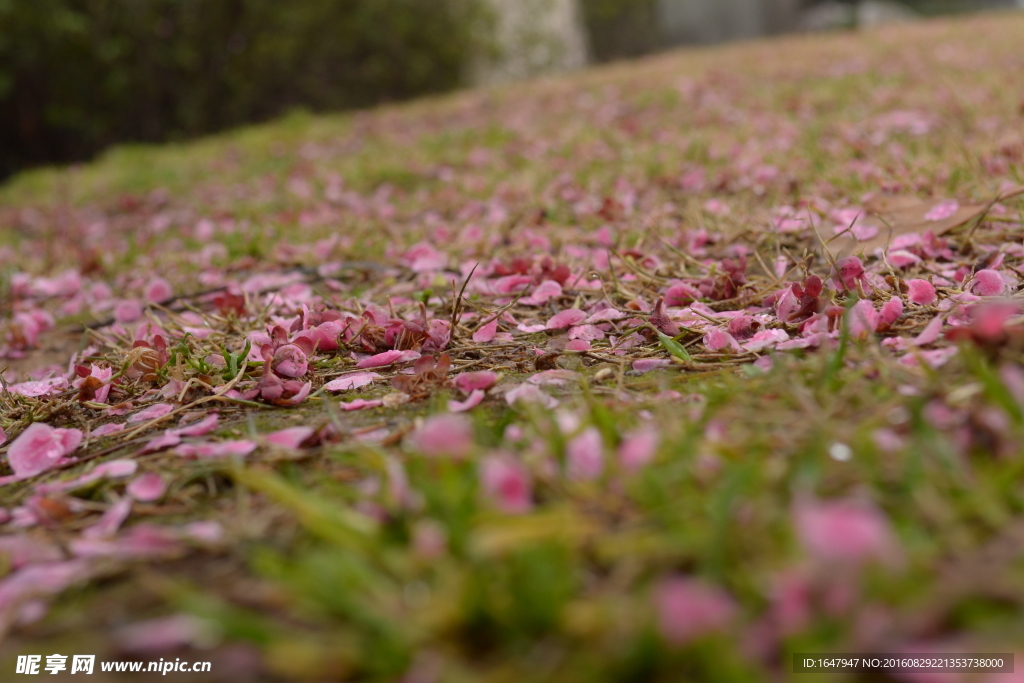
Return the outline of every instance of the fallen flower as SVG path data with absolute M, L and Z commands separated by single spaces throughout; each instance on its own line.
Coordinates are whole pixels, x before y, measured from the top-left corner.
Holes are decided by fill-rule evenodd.
M 130 416 L 127 421 L 131 423 L 147 421 L 158 419 L 164 417 L 174 410 L 174 406 L 166 403 L 156 403 Z
M 477 390 L 485 391 L 493 387 L 497 382 L 499 377 L 497 373 L 490 371 L 477 371 L 475 372 L 468 372 L 457 375 L 451 379 L 451 383 L 455 388 L 464 393 L 471 393 Z
M 519 514 L 527 512 L 532 508 L 531 482 L 529 473 L 521 463 L 510 455 L 489 455 L 480 462 L 480 481 L 485 496 L 501 511 L 511 514 Z
M 673 577 L 662 581 L 654 590 L 654 599 L 660 635 L 671 645 L 682 645 L 708 633 L 723 630 L 736 616 L 737 608 L 732 598 L 722 589 L 691 578 Z
M 891 560 L 897 552 L 897 547 L 886 519 L 879 511 L 868 505 L 850 499 L 826 502 L 804 502 L 797 505 L 794 516 L 797 533 L 804 547 L 816 558 L 829 562 L 860 563 L 870 560 Z
M 478 389 L 471 392 L 469 396 L 463 401 L 449 400 L 447 404 L 448 410 L 454 413 L 459 412 L 465 412 L 470 410 L 480 404 L 485 397 L 485 391 Z
M 382 400 L 374 400 L 357 399 L 348 402 L 342 401 L 338 404 L 343 410 L 348 411 L 379 407 L 383 405 Z
M 446 456 L 461 458 L 469 455 L 474 447 L 472 422 L 464 416 L 452 414 L 439 414 L 428 417 L 411 435 L 409 441 L 413 448 L 425 455 L 435 457 Z
M 926 280 L 920 279 L 913 279 L 905 281 L 909 289 L 907 299 L 913 303 L 923 305 L 929 305 L 934 303 L 937 298 L 936 290 L 932 284 Z
M 280 430 L 267 434 L 263 437 L 268 443 L 285 448 L 294 449 L 300 448 L 302 443 L 311 437 L 315 432 L 314 428 L 303 426 L 299 426 Z
M 141 502 L 153 502 L 162 498 L 167 488 L 166 483 L 160 475 L 156 473 L 150 472 L 141 475 L 129 483 L 126 488 L 126 492 L 134 499 Z
M 181 444 L 175 450 L 175 454 L 188 458 L 220 458 L 237 456 L 244 457 L 252 453 L 257 447 L 256 442 L 245 440 L 231 440 L 227 441 L 195 444 Z

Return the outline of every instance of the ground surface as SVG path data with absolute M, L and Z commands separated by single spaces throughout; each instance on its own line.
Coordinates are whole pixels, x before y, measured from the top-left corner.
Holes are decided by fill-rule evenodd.
M 788 679 L 794 652 L 1013 652 L 1024 658 L 1024 380 L 1018 287 L 1023 274 L 1024 16 L 998 15 L 866 34 L 802 38 L 675 54 L 574 76 L 336 117 L 303 116 L 180 147 L 120 149 L 84 167 L 27 174 L 0 191 L 3 345 L 0 623 L 2 670 L 13 671 L 17 654 L 98 654 L 101 660 L 211 660 L 210 675 L 167 674 L 191 680 L 638 681 Z

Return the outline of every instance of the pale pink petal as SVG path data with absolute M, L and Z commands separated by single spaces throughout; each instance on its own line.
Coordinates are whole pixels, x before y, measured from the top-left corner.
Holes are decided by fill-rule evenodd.
M 175 453 L 185 458 L 222 458 L 235 456 L 242 457 L 249 455 L 257 448 L 256 442 L 245 440 L 231 440 L 229 441 L 195 444 L 181 444 L 175 449 Z
M 341 376 L 325 384 L 322 388 L 326 391 L 332 392 L 350 390 L 369 385 L 376 379 L 380 378 L 380 374 L 373 372 L 362 372 Z
M 150 472 L 143 474 L 128 484 L 125 491 L 134 499 L 141 502 L 152 502 L 161 499 L 166 491 L 166 483 L 159 474 Z
M 795 525 L 800 540 L 809 553 L 824 561 L 843 563 L 861 563 L 865 561 L 890 559 L 898 550 L 886 519 L 879 511 L 868 505 L 854 501 L 841 500 L 830 502 L 806 502 L 798 505 L 795 511 Z
M 150 406 L 129 417 L 127 421 L 131 423 L 147 421 L 162 418 L 174 410 L 174 406 L 166 403 L 158 403 Z
M 496 373 L 489 371 L 476 371 L 463 373 L 453 377 L 451 381 L 453 386 L 460 391 L 464 393 L 469 393 L 476 390 L 487 390 L 494 386 L 500 377 Z
M 763 330 L 755 334 L 752 338 L 741 345 L 743 349 L 750 352 L 754 352 L 771 347 L 779 343 L 787 341 L 789 337 L 785 330 L 777 329 L 772 329 L 768 330 Z
M 626 471 L 636 471 L 653 460 L 660 440 L 658 432 L 650 428 L 644 428 L 625 435 L 618 448 L 618 454 L 619 462 Z
M 129 517 L 132 507 L 132 497 L 125 497 L 111 506 L 103 513 L 98 521 L 91 526 L 84 529 L 81 534 L 82 538 L 93 539 L 108 538 L 114 536 L 125 520 Z
M 590 341 L 579 339 L 575 339 L 566 343 L 565 350 L 568 351 L 578 351 L 578 352 L 591 350 L 592 346 Z
M 480 479 L 485 496 L 501 511 L 511 514 L 527 513 L 532 507 L 532 487 L 529 473 L 519 461 L 508 455 L 492 455 L 483 459 L 480 466 Z
M 155 452 L 176 446 L 181 443 L 182 438 L 179 432 L 175 430 L 167 430 L 162 434 L 148 441 L 142 448 L 142 453 L 150 453 Z
M 83 435 L 81 431 L 76 429 L 56 429 L 42 423 L 33 423 L 12 442 L 8 449 L 8 462 L 17 477 L 22 478 L 36 475 L 63 463 L 66 457 L 74 451 L 82 441 Z
M 165 280 L 161 278 L 155 278 L 148 283 L 145 290 L 145 297 L 149 302 L 158 303 L 165 301 L 173 296 L 173 290 L 170 284 Z
M 931 222 L 935 222 L 943 220 L 956 214 L 960 207 L 958 201 L 954 200 L 947 200 L 938 204 L 925 214 L 925 220 Z
M 703 339 L 703 343 L 708 350 L 714 352 L 724 349 L 729 349 L 730 351 L 741 352 L 739 344 L 732 335 L 716 327 L 709 327 Z
M 1003 294 L 1006 285 L 1001 275 L 997 271 L 989 269 L 977 271 L 971 284 L 971 291 L 980 296 L 997 296 Z
M 96 438 L 120 432 L 124 430 L 126 426 L 124 423 L 106 423 L 91 431 L 91 436 Z
M 348 402 L 342 401 L 338 405 L 344 410 L 349 411 L 379 407 L 383 405 L 382 400 L 374 400 L 357 399 Z
M 909 289 L 908 296 L 908 300 L 915 304 L 926 305 L 932 304 L 936 301 L 937 297 L 936 291 L 934 287 L 929 281 L 921 279 L 912 279 L 905 281 Z
M 883 306 L 879 316 L 879 326 L 889 327 L 902 317 L 904 309 L 902 300 L 897 296 L 893 296 Z
M 548 409 L 552 409 L 558 406 L 559 402 L 556 398 L 547 394 L 534 385 L 528 383 L 524 383 L 506 392 L 505 396 L 506 402 L 511 406 L 520 401 L 531 403 L 539 403 Z
M 672 361 L 668 359 L 656 358 L 647 358 L 634 360 L 630 368 L 638 372 L 645 373 L 654 370 L 667 367 L 672 364 Z
M 209 433 L 215 430 L 218 426 L 219 418 L 217 413 L 211 413 L 200 420 L 178 429 L 174 431 L 183 436 L 201 436 Z
M 290 449 L 296 449 L 300 448 L 301 444 L 312 436 L 316 432 L 313 428 L 305 426 L 300 426 L 280 430 L 266 434 L 264 437 L 267 442 Z
M 937 315 L 929 322 L 921 333 L 913 340 L 913 345 L 922 346 L 934 343 L 939 337 L 944 321 L 942 315 Z
M 392 350 L 370 356 L 359 361 L 356 365 L 357 368 L 369 368 L 384 367 L 395 363 L 403 359 L 404 352 L 399 350 Z
M 469 455 L 473 448 L 473 429 L 471 421 L 463 415 L 449 414 L 438 414 L 427 418 L 420 427 L 413 432 L 409 440 L 411 447 L 425 455 L 434 457 L 445 456 L 460 458 Z
M 604 339 L 606 334 L 594 325 L 585 324 L 571 327 L 567 335 L 569 340 L 580 340 L 591 341 Z
M 600 477 L 604 469 L 603 443 L 600 432 L 594 427 L 588 427 L 582 433 L 570 440 L 566 447 L 566 474 L 569 479 L 580 481 L 590 481 Z
M 475 343 L 487 343 L 493 340 L 497 331 L 498 323 L 497 317 L 495 319 L 484 325 L 472 335 L 472 338 Z
M 480 404 L 485 397 L 485 391 L 477 389 L 471 392 L 467 399 L 463 401 L 449 400 L 447 404 L 449 411 L 454 412 L 465 412 L 470 410 Z
M 705 634 L 725 629 L 736 616 L 737 608 L 731 597 L 722 589 L 691 578 L 673 577 L 662 581 L 654 591 L 655 608 L 657 612 L 659 632 L 666 641 L 674 645 L 682 645 Z
M 46 483 L 36 486 L 35 490 L 39 493 L 48 495 L 53 493 L 71 491 L 82 488 L 94 483 L 108 478 L 112 479 L 123 478 L 133 475 L 138 468 L 138 464 L 132 460 L 114 460 L 99 465 L 89 472 L 81 476 L 71 480 Z
M 546 329 L 564 329 L 579 324 L 585 320 L 588 316 L 582 310 L 576 309 L 567 309 L 555 315 L 546 323 Z
M 873 304 L 870 300 L 862 299 L 855 304 L 848 312 L 846 316 L 849 335 L 855 339 L 866 339 L 873 335 L 877 329 L 879 324 L 879 315 Z

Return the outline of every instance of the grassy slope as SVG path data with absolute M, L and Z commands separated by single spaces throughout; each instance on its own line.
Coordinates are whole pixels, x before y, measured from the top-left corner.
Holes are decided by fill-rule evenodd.
M 364 498 L 350 483 L 384 472 L 384 457 L 403 453 L 400 447 L 336 446 L 304 462 L 267 464 L 237 482 L 214 466 L 167 464 L 176 473 L 174 519 L 217 518 L 230 539 L 220 553 L 128 571 L 60 598 L 48 619 L 17 632 L 3 652 L 112 651 L 111 631 L 139 618 L 185 610 L 218 622 L 228 643 L 242 643 L 259 653 L 258 677 L 392 679 L 404 670 L 441 670 L 443 680 L 679 680 L 761 680 L 788 671 L 786 653 L 947 643 L 955 651 L 1007 651 L 1024 641 L 1024 564 L 1020 553 L 1024 508 L 1021 410 L 984 360 L 967 351 L 939 371 L 911 370 L 885 360 L 876 345 L 850 345 L 838 351 L 777 358 L 772 372 L 665 372 L 618 379 L 632 403 L 615 400 L 614 387 L 566 394 L 562 400 L 614 441 L 647 409 L 663 435 L 659 459 L 639 475 L 599 484 L 538 483 L 538 506 L 530 516 L 505 518 L 479 506 L 474 465 L 407 459 L 409 480 L 424 502 L 410 510 L 382 497 L 389 521 L 367 538 L 348 528 L 342 510 Z M 282 244 L 302 244 L 335 233 L 349 239 L 334 257 L 383 260 L 449 224 L 456 231 L 483 218 L 465 207 L 497 198 L 509 217 L 487 230 L 508 230 L 543 208 L 556 249 L 609 222 L 573 204 L 618 193 L 624 181 L 638 193 L 637 211 L 611 219 L 625 246 L 641 249 L 680 227 L 708 226 L 771 252 L 772 244 L 758 239 L 774 208 L 804 199 L 853 204 L 882 185 L 923 196 L 986 200 L 1005 182 L 1024 182 L 1019 159 L 999 155 L 1021 130 L 1024 17 L 1008 15 L 910 26 L 871 34 L 799 38 L 675 54 L 573 76 L 335 117 L 300 117 L 177 147 L 117 149 L 91 165 L 25 174 L 0 191 L 6 238 L 20 247 L 18 269 L 47 273 L 84 258 L 75 248 L 43 249 L 31 241 L 104 216 L 130 246 L 98 250 L 107 280 L 152 268 L 187 292 L 196 269 L 185 253 L 201 245 L 184 227 L 205 216 L 234 217 L 246 227 L 226 237 L 226 267 L 279 260 L 317 265 L 317 253 L 285 254 Z M 793 536 L 793 501 L 810 496 L 870 498 L 891 521 L 900 547 L 891 564 L 823 569 L 808 560 Z M 668 573 L 692 574 L 727 589 L 741 607 L 738 626 L 679 649 L 665 647 L 655 634 L 652 586 Z M 475 419 L 480 444 L 498 445 L 505 424 L 516 421 L 557 454 L 565 441 L 548 417 L 489 404 Z M 778 621 L 780 581 L 799 581 L 809 592 L 807 623 L 785 631 Z M 443 523 L 451 550 L 430 561 L 410 550 L 409 537 L 426 518 Z M 345 188 L 389 211 L 326 211 L 322 191 L 340 177 Z M 427 403 L 352 422 L 394 424 L 396 434 L 444 402 L 436 397 Z M 899 109 L 930 121 L 927 131 L 915 136 L 877 118 Z M 903 446 L 883 452 L 871 436 L 881 426 L 898 432 Z M 964 423 L 950 426 L 928 417 L 936 401 L 958 412 Z M 141 227 L 161 212 L 173 217 L 170 232 L 151 235 Z M 682 190 L 680 177 L 702 167 L 708 180 L 703 188 Z M 489 248 L 451 245 L 465 258 L 489 258 Z M 984 410 L 1003 410 L 1005 427 L 985 428 Z M 668 402 L 654 397 L 662 389 L 678 389 L 692 402 Z M 853 447 L 849 462 L 828 457 L 835 442 Z M 704 209 L 712 197 L 729 205 L 727 216 Z M 316 405 L 299 413 L 305 420 L 325 419 Z

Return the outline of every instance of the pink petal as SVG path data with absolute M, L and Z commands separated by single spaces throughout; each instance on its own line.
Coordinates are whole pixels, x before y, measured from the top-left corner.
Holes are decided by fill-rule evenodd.
M 312 427 L 299 426 L 280 430 L 265 435 L 264 438 L 270 443 L 287 448 L 294 449 L 300 448 L 300 445 L 316 432 Z
M 402 359 L 404 352 L 399 350 L 392 350 L 370 356 L 359 361 L 356 365 L 357 368 L 367 368 L 384 367 L 392 364 Z
M 7 435 L 5 431 L 1 426 L 0 429 L 0 445 L 4 444 L 7 440 Z
M 481 403 L 485 396 L 485 391 L 477 389 L 472 391 L 466 400 L 463 401 L 449 400 L 447 404 L 449 412 L 465 412 L 475 407 Z
M 882 308 L 879 317 L 879 324 L 888 327 L 895 323 L 898 319 L 902 317 L 904 308 L 902 300 L 897 296 L 893 296 Z
M 925 214 L 925 221 L 935 222 L 943 220 L 952 216 L 959 210 L 959 203 L 955 200 L 947 200 L 938 204 Z
M 487 343 L 493 340 L 497 331 L 498 323 L 497 317 L 495 319 L 484 325 L 472 335 L 472 338 L 475 343 Z
M 913 279 L 905 281 L 909 288 L 908 300 L 916 304 L 925 305 L 929 305 L 935 302 L 937 298 L 936 290 L 932 284 L 926 280 L 920 279 Z
M 650 372 L 650 371 L 666 367 L 672 364 L 672 361 L 668 359 L 656 358 L 647 358 L 645 359 L 638 359 L 633 362 L 631 366 L 633 370 L 642 373 Z
M 86 528 L 82 532 L 82 538 L 91 539 L 107 538 L 114 536 L 123 523 L 130 516 L 132 505 L 132 497 L 125 497 L 111 506 L 103 513 L 98 521 L 91 526 Z
M 704 337 L 703 342 L 705 346 L 708 350 L 713 352 L 728 348 L 730 350 L 737 352 L 741 352 L 741 348 L 735 338 L 730 334 L 716 327 L 710 327 Z
M 866 339 L 874 334 L 878 327 L 879 321 L 879 314 L 875 309 L 872 301 L 863 299 L 855 304 L 848 312 L 846 316 L 849 334 L 853 339 Z
M 181 444 L 175 449 L 175 453 L 185 458 L 220 458 L 236 456 L 243 457 L 252 453 L 257 447 L 256 442 L 245 440 L 231 440 L 229 441 L 194 444 Z
M 730 596 L 721 589 L 693 579 L 675 577 L 664 580 L 654 591 L 655 606 L 657 611 L 659 632 L 666 641 L 674 645 L 682 645 L 709 632 L 720 631 L 729 625 L 737 611 L 735 603 Z
M 124 423 L 106 423 L 91 431 L 91 436 L 96 438 L 120 432 L 124 430 L 126 426 Z
M 425 455 L 434 457 L 443 456 L 449 456 L 459 458 L 466 456 L 472 451 L 474 442 L 472 424 L 466 416 L 451 414 L 439 414 L 427 418 L 419 428 L 414 431 L 410 438 L 410 444 L 417 450 Z
M 942 314 L 936 316 L 929 322 L 921 333 L 914 339 L 913 343 L 918 346 L 922 346 L 934 343 L 939 337 L 944 322 Z
M 567 336 L 571 340 L 580 340 L 591 341 L 605 338 L 605 333 L 594 325 L 586 324 L 571 327 Z
M 485 495 L 491 501 L 502 511 L 511 514 L 527 513 L 533 506 L 530 475 L 522 464 L 511 456 L 501 455 L 492 455 L 481 460 L 480 473 L 481 485 Z
M 348 411 L 379 407 L 383 405 L 382 400 L 373 400 L 357 399 L 349 402 L 342 401 L 338 404 L 343 410 Z
M 660 440 L 659 433 L 649 427 L 625 435 L 618 449 L 618 458 L 623 468 L 628 471 L 636 471 L 653 460 Z
M 795 513 L 795 524 L 798 535 L 805 548 L 813 555 L 825 561 L 858 563 L 873 559 L 886 559 L 896 552 L 896 546 L 887 521 L 881 513 L 872 507 L 853 501 L 840 500 L 826 503 L 804 503 L 797 506 Z
M 460 391 L 464 393 L 469 393 L 476 390 L 487 390 L 494 386 L 497 382 L 499 377 L 496 373 L 489 371 L 465 372 L 456 376 L 451 381 L 453 386 Z
M 552 330 L 567 328 L 578 324 L 584 321 L 588 316 L 581 310 L 572 308 L 562 311 L 550 318 L 545 327 Z
M 28 397 L 38 397 L 58 394 L 67 389 L 69 385 L 67 379 L 63 377 L 55 377 L 36 381 L 28 381 L 15 384 L 9 386 L 9 392 Z
M 159 436 L 152 439 L 145 444 L 141 452 L 144 453 L 150 453 L 155 452 L 176 446 L 181 443 L 182 439 L 180 433 L 174 430 L 168 430 Z
M 528 383 L 524 383 L 506 392 L 505 397 L 506 401 L 510 406 L 519 401 L 534 403 L 539 403 L 549 409 L 553 409 L 559 405 L 559 401 L 555 398 L 547 394 L 534 385 Z
M 570 440 L 566 447 L 566 474 L 569 479 L 580 481 L 587 481 L 596 479 L 601 476 L 604 468 L 603 442 L 599 431 L 594 427 L 588 427 L 582 433 Z
M 201 436 L 209 433 L 215 430 L 218 426 L 219 418 L 217 413 L 211 413 L 202 419 L 174 431 L 183 436 Z
M 171 298 L 173 295 L 173 290 L 170 284 L 165 280 L 161 278 L 155 278 L 148 283 L 145 290 L 145 298 L 150 302 L 159 303 Z
M 129 417 L 127 421 L 131 423 L 146 421 L 161 418 L 165 416 L 174 410 L 174 406 L 166 403 L 158 403 L 150 406 Z
M 350 390 L 369 385 L 376 379 L 380 378 L 380 374 L 373 372 L 363 372 L 345 375 L 337 378 L 324 385 L 323 389 L 330 392 Z
M 160 499 L 166 491 L 166 484 L 162 477 L 158 474 L 152 472 L 143 474 L 128 484 L 125 491 L 134 499 L 141 502 L 152 502 Z
M 42 423 L 33 423 L 12 442 L 8 449 L 8 463 L 18 478 L 33 476 L 63 463 L 64 459 L 76 449 L 83 439 L 82 431 L 75 429 L 56 429 Z
M 565 347 L 565 350 L 570 351 L 587 351 L 591 350 L 592 346 L 590 341 L 579 339 L 575 339 L 568 342 Z
M 977 271 L 971 284 L 971 291 L 980 296 L 997 296 L 1003 294 L 1005 287 L 1005 283 L 1002 277 L 997 271 L 989 269 Z

